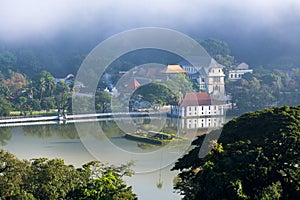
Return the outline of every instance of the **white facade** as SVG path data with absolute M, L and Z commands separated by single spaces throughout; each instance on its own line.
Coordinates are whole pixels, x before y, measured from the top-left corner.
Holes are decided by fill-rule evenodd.
M 181 117 L 183 118 L 188 117 L 197 117 L 216 116 L 220 116 L 224 115 L 224 105 L 206 105 L 190 106 L 186 106 L 184 107 L 175 105 L 171 105 L 170 115 Z
M 225 75 L 223 71 L 223 66 L 219 64 L 213 59 L 212 59 L 207 71 L 205 69 L 206 73 L 206 76 L 200 74 L 200 69 L 204 67 L 200 66 L 196 66 L 198 67 L 192 66 L 182 66 L 182 68 L 186 71 L 188 76 L 190 80 L 197 80 L 200 86 L 200 90 L 204 90 L 208 92 L 209 94 L 218 93 L 225 95 Z
M 216 92 L 225 95 L 225 82 L 224 77 L 225 79 L 225 74 L 224 74 L 221 66 L 217 66 L 213 68 L 211 68 L 209 69 L 207 86 L 208 92 L 209 94 L 216 93 Z
M 244 74 L 247 73 L 253 73 L 253 70 L 251 69 L 238 69 L 234 70 L 230 70 L 229 73 L 228 78 L 231 80 L 237 80 L 241 79 Z
M 196 118 L 188 118 L 190 119 L 185 118 L 179 119 L 179 128 L 184 129 L 189 129 L 214 128 L 218 128 L 223 126 L 225 122 L 225 116 L 220 116 L 222 117 L 214 117 Z

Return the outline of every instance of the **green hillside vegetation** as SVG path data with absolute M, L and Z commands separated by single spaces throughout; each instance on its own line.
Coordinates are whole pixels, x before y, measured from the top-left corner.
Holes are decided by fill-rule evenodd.
M 225 85 L 227 94 L 230 94 L 232 97 L 233 110 L 230 110 L 229 114 L 238 115 L 246 112 L 259 110 L 263 109 L 267 107 L 288 105 L 291 106 L 300 105 L 300 68 L 294 68 L 289 71 L 275 70 L 255 70 L 253 74 L 248 73 L 243 76 L 241 80 L 235 81 L 227 81 Z
M 207 51 L 210 56 L 214 58 L 217 62 L 225 66 L 229 67 L 235 64 L 235 60 L 234 56 L 231 55 L 231 51 L 227 43 L 223 41 L 213 38 L 208 38 L 210 39 L 200 40 L 199 41 L 199 42 L 203 48 Z
M 36 113 L 47 114 L 45 113 L 60 114 L 67 112 L 72 113 L 72 84 L 68 85 L 63 82 L 56 83 L 53 74 L 61 74 L 56 69 L 58 66 L 51 68 L 49 66 L 52 54 L 48 54 L 44 51 L 37 52 L 29 49 L 9 49 L 3 48 L 0 52 L 0 116 L 19 115 L 36 115 Z M 235 116 L 247 112 L 262 109 L 267 107 L 289 105 L 299 105 L 300 101 L 300 73 L 299 68 L 288 66 L 284 69 L 286 62 L 278 69 L 268 69 L 271 67 L 263 66 L 258 67 L 249 66 L 254 69 L 254 74 L 245 74 L 241 80 L 235 81 L 226 80 L 226 93 L 232 96 L 231 102 L 233 109 L 227 113 Z M 183 58 L 168 52 L 160 50 L 146 49 L 128 53 L 115 60 L 106 70 L 108 77 L 106 81 L 104 77 L 99 81 L 95 101 L 95 107 L 97 112 L 110 112 L 110 94 L 103 91 L 106 88 L 112 88 L 118 81 L 120 77 L 119 71 L 128 71 L 133 67 L 148 63 L 175 64 L 180 62 Z M 153 89 L 161 90 L 161 92 L 151 90 L 150 85 L 139 88 L 131 98 L 134 102 L 138 97 L 142 97 L 141 101 L 149 101 L 150 103 L 159 105 L 174 104 L 180 102 L 186 92 L 195 91 L 199 91 L 199 85 L 188 81 L 186 76 L 178 75 L 175 81 L 168 80 L 167 87 L 178 88 L 178 90 L 168 91 L 159 86 Z M 231 53 L 230 49 L 226 42 L 216 39 L 211 39 L 199 40 L 199 42 L 213 58 L 225 66 L 224 71 L 226 75 L 231 68 L 237 62 Z M 73 55 L 65 53 L 68 57 L 61 61 L 62 64 L 60 68 L 69 69 L 70 65 L 75 66 L 67 72 L 69 73 L 75 73 L 84 58 L 82 54 L 78 53 Z M 90 100 L 82 98 L 77 100 L 84 102 Z
M 85 164 L 80 168 L 75 168 L 74 166 L 65 164 L 63 160 L 59 159 L 55 159 L 49 160 L 45 158 L 41 158 L 29 160 L 20 160 L 13 155 L 0 149 L 0 199 L 28 199 L 32 200 L 37 199 L 43 200 L 64 199 L 87 199 L 110 200 L 114 199 L 123 200 L 133 200 L 138 198 L 133 192 L 131 187 L 126 185 L 126 183 L 123 179 L 124 176 L 131 176 L 134 172 L 128 168 L 133 164 L 131 163 L 119 166 L 105 165 L 96 160 Z
M 245 114 L 228 122 L 221 131 L 221 135 L 218 141 L 211 141 L 212 150 L 208 155 L 203 158 L 199 158 L 199 151 L 206 135 L 201 136 L 193 142 L 195 148 L 178 160 L 173 169 L 180 171 L 175 184 L 175 189 L 185 197 L 182 199 L 194 200 L 209 199 L 213 200 L 220 199 L 299 199 L 300 195 L 300 132 L 300 106 L 292 107 L 285 106 L 266 109 L 259 111 Z M 219 133 L 216 131 L 207 136 L 214 139 L 214 135 Z

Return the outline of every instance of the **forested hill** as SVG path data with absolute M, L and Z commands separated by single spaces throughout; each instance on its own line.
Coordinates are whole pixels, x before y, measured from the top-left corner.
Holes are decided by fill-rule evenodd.
M 62 76 L 71 73 L 75 74 L 86 55 L 102 40 L 98 38 L 84 39 L 79 39 L 75 37 L 65 38 L 54 39 L 50 41 L 38 42 L 34 41 L 16 45 L 16 44 L 0 43 L 0 70 L 4 75 L 8 69 L 26 74 L 30 76 L 33 73 L 45 70 L 50 72 L 56 77 Z M 286 52 L 278 46 L 274 48 L 266 46 L 266 50 L 258 55 L 252 52 L 261 52 L 261 49 L 255 49 L 259 46 L 253 46 L 249 50 L 241 43 L 235 43 L 231 40 L 207 39 L 195 36 L 194 38 L 207 50 L 209 54 L 219 62 L 227 66 L 231 65 L 234 61 L 238 62 L 245 62 L 249 64 L 254 68 L 262 66 L 269 68 L 280 68 L 282 69 L 300 67 L 300 59 L 296 55 L 298 53 L 290 49 Z M 122 61 L 122 68 L 125 70 L 132 66 L 150 62 L 158 62 L 162 64 L 166 64 L 178 62 L 178 57 L 176 58 L 172 54 L 162 55 L 161 51 L 153 52 L 149 51 L 142 52 L 123 56 L 119 61 Z M 119 69 L 121 64 L 116 61 L 113 67 Z

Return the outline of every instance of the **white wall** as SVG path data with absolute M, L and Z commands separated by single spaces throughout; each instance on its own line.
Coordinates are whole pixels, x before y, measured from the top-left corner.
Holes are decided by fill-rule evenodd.
M 215 128 L 220 127 L 224 124 L 225 120 L 225 116 L 221 116 L 223 117 L 212 117 L 194 118 L 182 118 L 180 122 L 181 128 L 186 129 L 206 128 Z
M 212 116 L 219 116 L 224 114 L 224 110 L 223 105 L 206 105 L 202 106 L 189 106 L 185 107 L 175 106 L 171 106 L 171 114 L 176 116 L 185 117 L 193 117 Z

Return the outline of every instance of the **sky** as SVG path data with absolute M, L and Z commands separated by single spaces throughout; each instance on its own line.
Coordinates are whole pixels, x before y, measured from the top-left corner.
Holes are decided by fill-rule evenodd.
M 40 35 L 46 37 L 51 37 L 74 28 L 87 28 L 89 25 L 96 26 L 103 32 L 111 32 L 129 29 L 135 27 L 154 26 L 175 28 L 185 30 L 201 30 L 201 26 L 205 27 L 221 23 L 236 26 L 236 31 L 250 31 L 256 29 L 266 30 L 267 31 L 271 29 L 279 34 L 287 29 L 295 31 L 294 23 L 299 23 L 300 15 L 300 1 L 296 0 L 267 0 L 263 1 L 259 0 L 191 0 L 188 1 L 176 0 L 89 0 L 15 0 L 0 0 L 0 37 L 7 39 L 18 39 Z
M 249 41 L 255 37 L 268 38 L 271 44 L 273 40 L 296 48 L 300 40 L 300 1 L 296 0 L 207 0 L 191 0 L 187 1 L 177 0 L 42 0 L 0 0 L 0 41 L 13 42 L 18 42 L 32 40 L 49 40 L 61 37 L 67 38 L 80 36 L 82 40 L 93 37 L 102 40 L 116 33 L 133 28 L 150 26 L 170 28 L 187 34 L 193 37 L 216 37 L 231 42 L 235 40 L 240 41 L 246 41 L 248 39 L 249 46 L 253 45 Z

